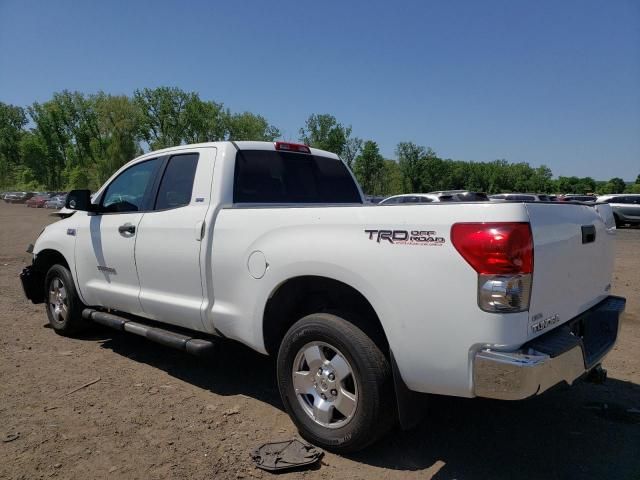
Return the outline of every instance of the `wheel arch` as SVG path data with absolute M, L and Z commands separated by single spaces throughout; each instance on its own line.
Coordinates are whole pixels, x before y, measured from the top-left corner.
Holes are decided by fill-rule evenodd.
M 47 248 L 38 252 L 35 257 L 33 264 L 37 271 L 41 271 L 45 274 L 51 267 L 56 264 L 60 264 L 64 266 L 68 269 L 70 268 L 70 264 L 62 253 L 57 250 L 49 248 Z
M 33 261 L 30 274 L 31 279 L 29 283 L 30 287 L 30 293 L 26 295 L 34 304 L 43 303 L 45 299 L 45 278 L 47 273 L 52 266 L 56 264 L 60 264 L 69 269 L 69 264 L 63 254 L 54 249 L 43 249 L 36 254 Z
M 372 304 L 358 289 L 346 283 L 329 277 L 316 275 L 305 275 L 290 278 L 276 286 L 270 294 L 263 313 L 262 330 L 265 348 L 268 354 L 275 355 L 286 332 L 297 320 L 309 314 L 322 312 L 339 314 L 347 320 L 367 330 L 367 332 L 387 355 L 389 351 L 389 343 L 383 326 L 379 316 Z

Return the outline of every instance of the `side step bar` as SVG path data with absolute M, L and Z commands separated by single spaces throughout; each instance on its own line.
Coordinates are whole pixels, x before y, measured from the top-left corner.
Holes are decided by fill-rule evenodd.
M 113 329 L 127 332 L 142 336 L 154 342 L 170 347 L 185 351 L 192 354 L 203 357 L 212 355 L 215 350 L 215 345 L 214 341 L 198 338 L 191 337 L 183 334 L 133 321 L 124 317 L 110 313 L 103 312 L 93 309 L 88 308 L 83 310 L 82 317 Z

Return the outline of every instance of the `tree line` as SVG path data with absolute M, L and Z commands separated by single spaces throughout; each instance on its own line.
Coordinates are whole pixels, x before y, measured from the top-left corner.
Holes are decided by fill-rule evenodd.
M 66 190 L 76 188 L 96 189 L 120 166 L 143 152 L 181 144 L 226 140 L 253 140 L 272 141 L 281 137 L 281 132 L 263 116 L 252 112 L 232 112 L 221 103 L 201 99 L 196 92 L 187 92 L 175 87 L 137 89 L 131 96 L 102 93 L 92 94 L 64 91 L 53 94 L 52 98 L 42 103 L 36 102 L 26 107 L 0 103 L 0 190 Z M 353 172 L 367 194 L 385 196 L 399 193 L 454 189 L 466 189 L 491 193 L 512 191 L 550 193 L 621 193 L 625 191 L 640 192 L 640 174 L 635 184 L 627 185 L 620 177 L 601 183 L 590 177 L 560 177 L 555 180 L 548 166 L 533 167 L 527 163 L 511 163 L 505 160 L 474 162 L 440 158 L 431 148 L 410 142 L 399 142 L 395 150 L 396 159 L 384 159 L 375 140 L 363 140 L 353 135 L 351 126 L 343 125 L 331 114 L 311 114 L 299 132 L 299 141 L 340 155 Z

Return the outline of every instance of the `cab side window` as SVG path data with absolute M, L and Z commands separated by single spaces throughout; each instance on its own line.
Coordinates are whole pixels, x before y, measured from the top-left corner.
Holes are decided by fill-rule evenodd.
M 190 154 L 176 155 L 170 158 L 162 178 L 159 188 L 155 204 L 155 210 L 161 210 L 181 207 L 190 204 L 199 154 L 195 153 Z
M 123 172 L 109 184 L 102 197 L 101 206 L 101 210 L 106 213 L 120 213 L 135 212 L 145 210 L 145 195 L 150 187 L 160 164 L 160 159 L 152 159 L 134 165 Z

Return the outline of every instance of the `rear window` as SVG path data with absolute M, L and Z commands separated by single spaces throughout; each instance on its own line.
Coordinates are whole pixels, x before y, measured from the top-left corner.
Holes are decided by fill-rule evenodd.
M 340 160 L 314 155 L 275 151 L 253 150 L 242 150 L 237 153 L 234 178 L 234 203 L 362 203 L 358 189 L 348 169 Z

